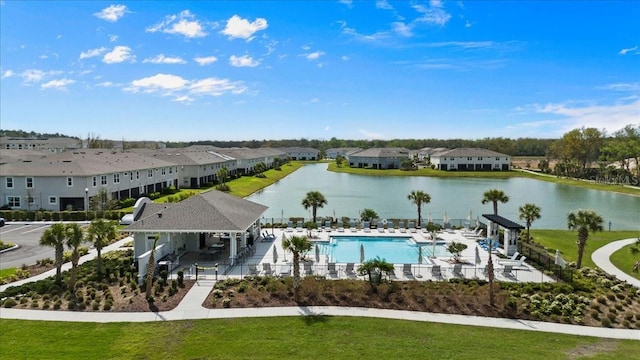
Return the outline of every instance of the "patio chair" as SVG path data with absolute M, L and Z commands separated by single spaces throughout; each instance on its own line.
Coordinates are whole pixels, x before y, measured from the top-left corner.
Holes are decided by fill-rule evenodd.
M 304 274 L 307 275 L 313 275 L 313 271 L 312 264 L 311 262 L 305 262 L 303 263 L 304 269 Z
M 404 223 L 404 221 L 400 221 L 398 227 L 400 233 L 406 233 L 406 229 Z
M 292 232 L 293 230 L 293 223 L 290 221 L 289 220 L 287 227 L 285 231 L 288 232 Z
M 249 265 L 248 275 L 254 275 L 254 276 L 259 274 L 259 272 L 257 268 L 257 264 L 253 263 L 255 264 L 249 264 L 248 267 Z
M 347 263 L 345 270 L 345 272 L 349 277 L 353 277 L 357 276 L 357 275 L 354 269 L 354 263 Z
M 510 262 L 517 261 L 517 257 L 520 255 L 519 252 L 516 251 L 511 257 L 512 258 L 504 259 L 497 259 L 498 263 L 506 262 Z
M 387 226 L 387 231 L 390 233 L 395 233 L 395 225 L 393 221 L 388 221 Z
M 369 232 L 371 231 L 370 226 L 370 222 L 368 221 L 364 221 L 363 224 L 363 228 L 364 232 L 368 233 Z
M 384 233 L 384 223 L 383 225 L 382 221 L 378 221 L 377 224 L 377 231 L 380 233 Z
M 452 267 L 452 272 L 455 277 L 460 277 L 460 278 L 464 277 L 464 274 L 462 272 L 462 264 L 454 264 L 453 269 Z
M 403 275 L 406 277 L 414 277 L 414 275 L 412 271 L 412 265 L 408 263 L 404 263 L 406 264 L 403 264 Z
M 352 220 L 350 220 L 350 231 L 352 232 L 356 232 L 357 230 L 355 222 Z
M 316 229 L 319 233 L 320 232 L 323 230 L 322 222 L 320 221 L 316 221 Z
M 336 264 L 334 263 L 328 263 L 327 270 L 328 268 L 328 275 L 333 278 L 334 277 L 338 278 L 338 272 L 336 269 Z
M 432 267 L 431 274 L 433 278 L 435 278 L 442 279 L 443 277 L 441 271 L 441 266 L 439 265 L 433 265 Z
M 513 277 L 513 272 L 512 274 L 513 266 L 514 265 L 505 265 L 502 270 L 502 275 L 506 277 Z
M 269 276 L 273 275 L 274 272 L 272 268 L 270 263 L 263 263 L 263 273 L 265 276 Z
M 327 220 L 326 219 L 325 224 L 324 230 L 328 232 L 330 232 L 332 229 L 332 224 L 331 220 Z
M 416 233 L 417 231 L 416 226 L 415 228 L 415 223 L 413 222 L 409 222 L 409 231 L 412 233 Z
M 296 225 L 296 232 L 301 232 L 303 231 L 302 222 L 298 222 Z

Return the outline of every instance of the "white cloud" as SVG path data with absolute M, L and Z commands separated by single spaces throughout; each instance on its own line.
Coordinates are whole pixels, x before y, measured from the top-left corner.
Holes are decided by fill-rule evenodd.
M 119 36 L 117 35 L 109 35 L 109 40 L 110 42 L 114 42 L 118 40 Z
M 395 9 L 390 5 L 387 0 L 376 0 L 376 8 L 381 9 L 387 10 L 391 10 Z
M 52 89 L 65 90 L 67 85 L 69 85 L 75 83 L 75 80 L 67 79 L 60 79 L 58 80 L 52 80 L 48 82 L 41 85 L 42 90 L 43 89 Z
M 172 101 L 176 102 L 180 102 L 185 104 L 189 104 L 195 100 L 195 99 L 186 95 L 181 95 L 183 96 L 179 96 L 173 99 Z
M 326 54 L 322 51 L 315 51 L 315 52 L 304 54 L 307 60 L 317 60 L 317 59 Z
M 389 33 L 381 31 L 371 34 L 362 34 L 358 33 L 356 29 L 348 27 L 346 22 L 342 21 L 338 23 L 340 23 L 342 29 L 342 33 L 346 35 L 351 36 L 355 39 L 362 42 L 375 42 L 389 38 Z
M 178 57 L 168 57 L 163 54 L 160 54 L 152 58 L 148 58 L 143 60 L 143 63 L 164 64 L 184 64 L 187 62 L 186 61 Z
M 330 126 L 328 125 L 326 126 L 325 126 L 324 130 L 327 131 L 331 130 L 330 129 Z
M 618 54 L 623 55 L 625 55 L 629 53 L 636 55 L 640 54 L 640 51 L 638 51 L 638 46 L 633 46 L 635 47 L 628 48 L 624 48 L 620 50 Z
M 116 22 L 127 13 L 129 12 L 125 5 L 112 5 L 108 7 L 100 11 L 101 12 L 94 13 L 94 16 L 107 21 L 112 22 Z
M 350 9 L 353 7 L 353 1 L 351 0 L 339 0 L 340 3 L 346 6 Z
M 128 91 L 136 92 L 141 91 L 151 93 L 162 91 L 170 92 L 184 88 L 188 85 L 189 82 L 181 77 L 175 75 L 165 74 L 156 74 L 156 75 L 132 81 L 130 88 L 127 88 Z
M 45 74 L 43 71 L 35 69 L 29 69 L 22 72 L 21 76 L 26 83 L 33 83 L 41 81 Z
M 147 28 L 146 32 L 154 33 L 159 31 L 164 33 L 173 34 L 178 34 L 186 37 L 187 38 L 192 38 L 203 37 L 209 35 L 204 30 L 202 25 L 189 10 L 185 10 L 177 15 L 170 15 L 165 18 L 165 20 L 157 24 Z
M 99 47 L 101 48 L 91 49 L 80 53 L 80 59 L 90 58 L 94 57 L 99 56 L 105 52 L 108 49 L 104 47 Z
M 392 26 L 392 30 L 397 34 L 404 37 L 410 37 L 413 35 L 412 32 L 412 27 L 402 22 L 394 22 L 390 25 Z
M 350 59 L 350 57 L 345 55 L 340 58 L 344 61 L 349 61 Z
M 110 52 L 105 54 L 102 61 L 108 64 L 116 63 L 120 63 L 126 61 L 135 61 L 135 56 L 131 54 L 131 49 L 126 46 L 117 46 Z
M 227 35 L 230 39 L 236 38 L 240 38 L 248 40 L 252 39 L 254 34 L 258 31 L 266 29 L 268 26 L 267 20 L 263 18 L 257 18 L 255 21 L 251 22 L 245 19 L 240 18 L 238 15 L 234 15 L 228 19 L 225 28 L 221 32 L 222 34 Z
M 247 55 L 239 56 L 232 55 L 231 57 L 230 55 L 229 61 L 230 65 L 234 66 L 235 67 L 254 67 L 259 66 L 260 62 L 255 60 L 251 57 Z
M 117 85 L 110 81 L 106 81 L 101 83 L 96 84 L 96 86 L 101 87 L 114 87 Z
M 562 133 L 578 127 L 591 127 L 599 129 L 604 129 L 609 132 L 617 131 L 627 125 L 637 123 L 640 106 L 640 99 L 636 98 L 631 101 L 620 101 L 614 104 L 604 105 L 599 105 L 589 104 L 581 106 L 577 105 L 572 106 L 567 104 L 559 103 L 555 104 L 551 103 L 544 105 L 537 104 L 533 105 L 534 110 L 538 113 L 558 115 L 564 118 L 565 127 L 561 129 Z
M 247 88 L 239 82 L 233 82 L 227 79 L 207 78 L 195 82 L 190 85 L 189 89 L 192 94 L 208 95 L 213 96 L 220 96 L 227 93 L 238 94 L 246 93 Z
M 369 130 L 364 129 L 360 129 L 357 131 L 368 139 L 385 139 L 385 136 L 381 134 L 369 131 Z
M 218 58 L 214 56 L 209 56 L 205 57 L 197 57 L 193 59 L 193 60 L 201 66 L 208 65 L 217 61 L 218 61 Z
M 472 27 L 471 21 L 470 23 L 468 20 L 466 20 L 465 25 L 466 28 L 468 28 Z
M 605 89 L 617 91 L 640 91 L 640 82 L 637 82 L 633 83 L 619 83 L 609 84 L 603 87 Z
M 3 72 L 0 78 L 9 78 L 15 75 L 15 73 L 11 70 L 5 70 L 7 71 Z
M 420 4 L 414 4 L 412 7 L 417 11 L 423 15 L 415 20 L 418 22 L 423 22 L 429 24 L 438 25 L 443 26 L 450 20 L 452 16 L 444 10 L 444 6 L 440 0 L 431 0 L 429 6 L 427 6 Z

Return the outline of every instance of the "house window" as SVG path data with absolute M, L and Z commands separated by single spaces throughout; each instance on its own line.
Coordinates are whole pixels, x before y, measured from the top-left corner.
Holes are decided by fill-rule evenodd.
M 106 175 L 102 175 L 101 178 L 101 185 L 107 185 L 107 177 Z
M 472 161 L 473 160 L 472 157 L 468 157 L 467 159 L 468 161 Z
M 29 205 L 33 205 L 35 201 L 33 196 L 27 195 L 27 200 Z
M 31 177 L 27 177 L 26 180 L 26 188 L 29 189 L 33 189 L 34 183 L 34 179 Z
M 92 179 L 92 183 L 93 187 L 96 187 L 97 185 L 97 178 L 95 175 Z
M 48 201 L 50 205 L 54 205 L 57 204 L 57 197 L 53 196 L 49 196 Z
M 500 160 L 500 157 L 496 157 L 495 160 L 498 161 Z
M 121 174 L 117 173 L 115 174 L 113 174 L 113 180 L 114 184 L 116 184 L 120 183 L 120 179 L 119 175 Z
M 7 203 L 9 207 L 14 208 L 22 206 L 19 204 L 21 203 L 20 198 L 19 196 L 7 196 Z
M 136 171 L 136 180 L 140 179 L 139 178 L 139 171 Z
M 13 178 L 11 177 L 7 177 L 6 180 L 6 188 L 8 189 L 12 189 L 13 187 Z
M 169 167 L 169 174 L 172 174 L 173 172 L 173 167 Z
M 153 170 L 151 169 L 149 170 L 148 171 L 148 178 L 152 178 L 153 176 Z
M 71 177 L 67 177 L 67 185 L 68 187 L 72 187 L 73 185 L 73 178 Z
M 482 157 L 478 157 L 477 160 L 481 160 L 480 161 L 484 159 Z
M 166 168 L 162 168 L 161 171 L 162 176 L 165 176 L 166 174 Z

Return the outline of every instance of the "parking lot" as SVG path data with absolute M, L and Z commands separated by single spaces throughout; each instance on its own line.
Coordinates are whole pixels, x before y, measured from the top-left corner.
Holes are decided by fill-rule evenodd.
M 0 238 L 3 242 L 16 244 L 20 247 L 14 250 L 5 252 L 0 255 L 0 269 L 19 267 L 24 264 L 28 265 L 35 264 L 37 260 L 48 258 L 54 259 L 55 253 L 54 248 L 38 245 L 43 232 L 51 225 L 39 223 L 27 224 L 17 223 L 8 223 L 0 229 Z

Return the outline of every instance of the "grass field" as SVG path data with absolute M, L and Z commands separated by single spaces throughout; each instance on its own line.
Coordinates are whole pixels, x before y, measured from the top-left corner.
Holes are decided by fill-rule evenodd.
M 227 184 L 230 188 L 230 194 L 231 194 L 241 197 L 245 197 L 276 182 L 290 174 L 304 165 L 305 164 L 301 162 L 294 161 L 281 166 L 281 170 L 277 170 L 271 169 L 264 172 L 265 178 L 261 178 L 253 176 L 244 176 L 227 182 Z
M 566 230 L 538 230 L 532 229 L 531 234 L 535 242 L 539 243 L 549 249 L 551 254 L 555 256 L 555 249 L 560 250 L 563 259 L 569 262 L 573 262 L 577 261 L 577 232 Z M 583 259 L 583 266 L 590 267 L 595 267 L 590 255 L 597 249 L 613 241 L 636 237 L 640 236 L 640 231 L 604 231 L 602 232 L 590 233 L 585 249 Z M 623 267 L 619 266 L 620 269 L 630 269 L 630 266 Z
M 413 359 L 543 359 L 548 360 L 587 357 L 591 359 L 628 359 L 640 352 L 640 341 L 614 340 L 546 333 L 370 318 L 322 317 L 285 317 L 279 318 L 223 319 L 144 323 L 77 323 L 0 320 L 0 358 L 5 359 L 204 359 Z
M 630 251 L 633 245 L 628 245 L 613 253 L 610 259 L 615 266 L 624 271 L 628 274 L 640 280 L 640 273 L 632 271 L 632 268 L 636 261 L 640 260 L 640 254 L 634 254 Z

